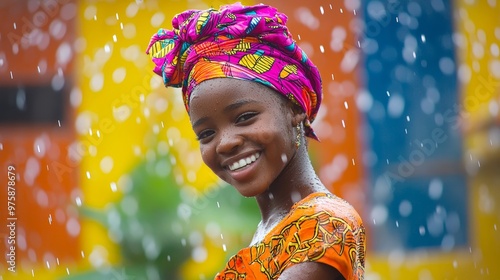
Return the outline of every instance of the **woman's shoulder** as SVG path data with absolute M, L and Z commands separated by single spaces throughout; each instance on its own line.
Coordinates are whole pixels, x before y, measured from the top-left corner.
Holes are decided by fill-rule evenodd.
M 296 219 L 302 217 L 308 217 L 327 216 L 323 218 L 331 217 L 328 219 L 334 220 L 343 221 L 353 227 L 362 227 L 362 221 L 360 216 L 354 208 L 353 206 L 343 199 L 330 193 L 317 192 L 309 195 L 295 204 L 292 209 L 289 218 Z

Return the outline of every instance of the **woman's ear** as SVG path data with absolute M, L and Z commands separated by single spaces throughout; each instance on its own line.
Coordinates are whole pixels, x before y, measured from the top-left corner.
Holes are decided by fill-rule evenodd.
M 296 105 L 292 105 L 292 109 L 293 115 L 292 120 L 292 124 L 294 127 L 301 123 L 303 123 L 307 117 L 303 109 Z

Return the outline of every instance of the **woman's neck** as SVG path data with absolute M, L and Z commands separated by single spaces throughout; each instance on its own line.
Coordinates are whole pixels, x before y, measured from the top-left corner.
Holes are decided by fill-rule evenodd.
M 287 214 L 294 204 L 312 193 L 319 192 L 328 192 L 317 176 L 309 158 L 306 147 L 302 146 L 290 160 L 281 173 L 271 185 L 267 191 L 257 196 L 256 199 L 262 214 L 262 220 L 259 227 L 269 230 Z

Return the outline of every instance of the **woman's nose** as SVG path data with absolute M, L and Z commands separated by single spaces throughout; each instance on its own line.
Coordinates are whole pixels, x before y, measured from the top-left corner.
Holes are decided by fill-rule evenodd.
M 234 152 L 237 148 L 243 144 L 243 137 L 237 134 L 232 131 L 224 131 L 224 132 L 220 134 L 220 137 L 216 148 L 216 152 L 220 154 L 226 154 Z

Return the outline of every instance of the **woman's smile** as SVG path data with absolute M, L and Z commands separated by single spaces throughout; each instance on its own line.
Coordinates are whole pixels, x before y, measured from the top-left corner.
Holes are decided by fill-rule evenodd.
M 248 157 L 240 159 L 229 165 L 226 167 L 231 171 L 237 171 L 246 167 L 253 163 L 259 158 L 260 154 L 261 153 L 256 153 Z

